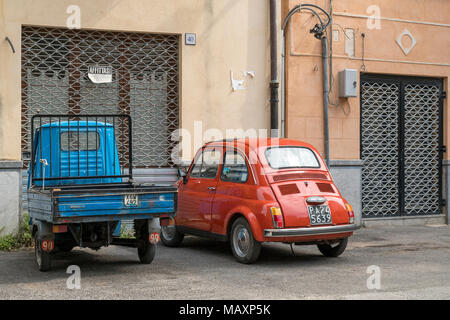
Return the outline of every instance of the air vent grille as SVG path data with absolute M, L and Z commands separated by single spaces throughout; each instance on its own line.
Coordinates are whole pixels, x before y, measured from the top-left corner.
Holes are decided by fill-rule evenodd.
M 331 184 L 327 183 L 317 183 L 317 185 L 320 191 L 324 193 L 335 193 L 335 192 Z
M 280 193 L 283 195 L 295 194 L 300 193 L 300 192 L 296 184 L 285 184 L 287 185 L 283 185 L 279 186 Z

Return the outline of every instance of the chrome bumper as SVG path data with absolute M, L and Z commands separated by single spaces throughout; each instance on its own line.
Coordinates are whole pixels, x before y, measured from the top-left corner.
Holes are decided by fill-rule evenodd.
M 279 237 L 302 236 L 308 236 L 319 235 L 332 234 L 352 232 L 360 228 L 355 224 L 348 224 L 344 225 L 331 226 L 315 227 L 292 228 L 280 229 L 264 229 L 264 237 Z

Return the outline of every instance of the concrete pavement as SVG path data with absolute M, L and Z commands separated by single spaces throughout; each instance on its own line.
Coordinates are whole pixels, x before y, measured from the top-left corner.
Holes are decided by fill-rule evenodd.
M 434 226 L 382 227 L 362 228 L 350 240 L 346 252 L 338 258 L 324 258 L 315 246 L 294 246 L 294 256 L 289 245 L 281 244 L 264 244 L 260 261 L 253 265 L 245 265 L 235 262 L 227 244 L 194 237 L 186 237 L 181 248 L 167 248 L 160 245 L 155 259 L 151 265 L 140 265 L 134 248 L 113 247 L 105 248 L 96 252 L 88 249 L 74 249 L 71 253 L 55 255 L 53 269 L 45 274 L 36 270 L 34 259 L 34 251 L 30 249 L 0 253 L 0 299 L 301 299 L 450 299 L 450 227 L 441 225 Z M 68 289 L 66 283 L 68 276 L 66 270 L 69 265 L 78 265 L 81 270 L 81 289 Z M 379 266 L 381 273 L 379 290 L 367 288 L 367 268 L 372 265 Z

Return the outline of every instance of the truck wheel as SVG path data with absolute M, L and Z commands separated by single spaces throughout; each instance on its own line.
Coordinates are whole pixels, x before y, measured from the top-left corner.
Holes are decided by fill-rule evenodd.
M 134 220 L 134 228 L 135 232 L 137 249 L 140 262 L 144 264 L 150 264 L 153 260 L 155 256 L 156 250 L 156 245 L 149 242 L 148 220 Z
M 49 252 L 46 252 L 42 250 L 40 242 L 40 235 L 38 231 L 35 235 L 35 255 L 36 261 L 39 271 L 45 272 L 51 269 L 51 256 Z
M 170 247 L 177 247 L 180 245 L 184 238 L 184 234 L 181 233 L 176 230 L 176 226 L 162 226 L 161 229 L 161 240 L 164 245 Z
M 319 250 L 324 256 L 329 257 L 337 257 L 342 254 L 345 250 L 348 242 L 348 238 L 345 238 L 339 242 L 331 245 L 327 244 L 321 244 L 317 245 Z
M 251 229 L 249 224 L 245 218 L 241 217 L 234 221 L 231 231 L 230 242 L 232 252 L 237 261 L 242 263 L 249 264 L 254 263 L 259 257 L 261 249 L 261 243 L 260 243 L 254 239 Z
M 156 250 L 156 245 L 149 243 L 148 240 L 147 241 L 140 245 L 137 250 L 138 250 L 138 255 L 141 263 L 146 264 L 150 264 L 153 260 L 155 256 Z

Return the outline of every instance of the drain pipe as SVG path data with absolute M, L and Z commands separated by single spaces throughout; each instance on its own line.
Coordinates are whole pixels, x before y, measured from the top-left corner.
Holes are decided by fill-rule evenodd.
M 329 153 L 329 121 L 328 116 L 329 94 L 329 81 L 328 68 L 329 64 L 328 59 L 328 40 L 326 36 L 321 37 L 322 45 L 322 51 L 323 73 L 323 97 L 324 119 L 324 147 L 325 161 L 328 168 L 329 166 L 329 162 L 330 158 Z
M 330 24 L 331 20 L 329 13 L 322 8 L 316 5 L 312 4 L 299 4 L 292 8 L 289 12 L 285 18 L 282 27 L 281 33 L 282 37 L 281 44 L 281 114 L 281 137 L 285 138 L 285 124 L 286 120 L 285 111 L 285 62 L 286 40 L 285 32 L 287 25 L 291 18 L 294 14 L 303 10 L 310 11 L 319 21 L 321 25 L 317 24 L 314 28 L 310 30 L 310 33 L 313 33 L 316 38 L 323 40 L 323 33 Z M 327 92 L 326 98 L 324 96 L 324 102 L 326 100 L 326 107 L 324 104 L 324 109 L 326 108 L 326 134 L 328 137 L 328 84 L 325 88 Z M 320 11 L 328 18 L 325 24 L 322 19 L 316 10 Z M 326 153 L 326 162 L 328 167 L 328 150 Z M 326 144 L 325 149 L 327 150 L 329 141 L 326 138 Z M 326 70 L 328 78 L 328 66 Z M 326 56 L 326 62 L 328 59 Z
M 279 85 L 277 77 L 277 37 L 276 14 L 276 0 L 270 0 L 270 56 L 271 70 L 270 93 L 270 127 L 271 129 L 270 136 L 276 138 L 279 136 L 278 127 L 278 91 Z
M 291 17 L 297 12 L 301 10 L 301 5 L 298 5 L 292 9 L 288 14 L 283 22 L 281 36 L 282 36 L 281 47 L 281 138 L 285 138 L 285 100 L 285 64 L 286 38 L 285 33 L 286 27 Z

